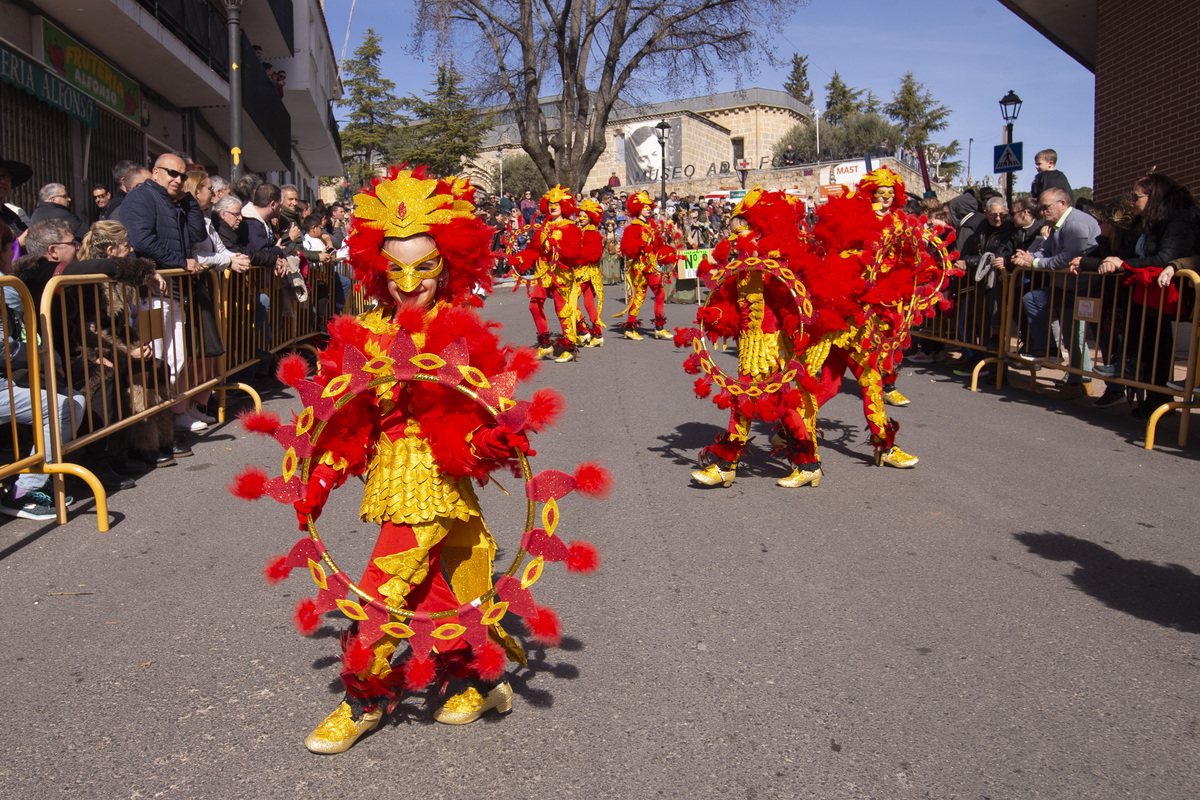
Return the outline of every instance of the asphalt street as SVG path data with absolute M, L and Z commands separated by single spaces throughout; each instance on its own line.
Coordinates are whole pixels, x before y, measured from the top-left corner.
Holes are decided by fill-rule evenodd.
M 0 709 L 0 792 L 11 798 L 600 798 L 1172 798 L 1194 797 L 1200 778 L 1200 538 L 1197 534 L 1200 439 L 1178 450 L 1175 419 L 1162 424 L 1154 453 L 1141 448 L 1141 425 L 1124 408 L 1094 409 L 1089 399 L 1061 400 L 1012 389 L 970 392 L 944 367 L 904 367 L 899 386 L 914 404 L 891 411 L 901 425 L 897 442 L 922 460 L 912 471 L 874 467 L 857 392 L 851 384 L 822 413 L 825 477 L 819 488 L 781 489 L 773 482 L 788 470 L 763 450 L 754 450 L 731 488 L 706 489 L 688 480 L 699 449 L 719 434 L 726 413 L 693 395 L 679 352 L 667 341 L 628 342 L 611 333 L 604 348 L 586 350 L 577 364 L 546 363 L 533 386 L 554 385 L 568 400 L 562 425 L 536 438 L 535 468 L 573 469 L 581 460 L 603 459 L 618 481 L 610 500 L 564 499 L 560 536 L 594 541 L 604 562 L 590 577 L 547 568 L 537 597 L 557 609 L 567 635 L 561 649 L 531 650 L 531 668 L 514 673 L 515 711 L 457 728 L 433 722 L 434 699 L 411 698 L 377 730 L 341 756 L 313 756 L 301 741 L 339 703 L 337 619 L 306 639 L 292 627 L 292 607 L 315 590 L 306 572 L 269 587 L 260 570 L 298 538 L 291 510 L 271 500 L 243 503 L 224 489 L 244 463 L 279 473 L 279 446 L 228 423 L 197 438 L 194 456 L 141 478 L 137 488 L 111 496 L 112 531 L 98 534 L 92 504 L 78 503 L 66 525 L 0 520 Z M 335 493 L 320 523 L 340 561 L 357 573 L 375 537 L 359 520 L 353 484 Z M 522 504 L 489 486 L 479 493 L 491 526 L 509 557 L 519 541 Z M 502 289 L 484 309 L 516 343 L 533 344 L 524 296 Z M 290 389 L 265 399 L 281 416 L 300 407 Z M 688 324 L 693 308 L 668 305 L 670 326 Z M 619 310 L 620 292 L 609 288 L 606 316 Z

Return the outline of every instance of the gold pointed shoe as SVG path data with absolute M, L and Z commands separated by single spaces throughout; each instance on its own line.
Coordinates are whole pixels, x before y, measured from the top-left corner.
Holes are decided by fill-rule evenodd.
M 644 338 L 636 331 L 632 329 L 626 329 L 624 333 L 624 338 L 636 341 L 640 341 Z
M 714 463 L 703 469 L 692 471 L 691 476 L 695 481 L 708 486 L 722 485 L 727 488 L 735 481 L 736 469 L 722 470 L 720 465 Z
M 604 341 L 603 337 L 594 337 L 584 346 L 591 347 L 604 347 Z
M 470 687 L 449 699 L 434 715 L 435 720 L 442 723 L 459 725 L 473 722 L 488 710 L 495 709 L 500 714 L 508 714 L 512 709 L 513 692 L 510 684 L 505 681 L 492 688 L 484 697 L 475 687 Z
M 883 393 L 884 402 L 889 405 L 900 407 L 911 405 L 911 400 L 902 395 L 898 390 L 894 389 Z
M 573 351 L 565 350 L 555 360 L 556 363 L 566 363 L 578 360 L 576 355 Z
M 794 470 L 792 474 L 777 481 L 777 485 L 786 488 L 796 488 L 807 485 L 812 485 L 815 489 L 823 476 L 822 470 L 818 467 L 817 469 L 809 471 L 798 469 Z
M 309 751 L 319 754 L 334 754 L 343 752 L 348 749 L 363 735 L 378 726 L 383 714 L 381 709 L 363 713 L 359 719 L 355 720 L 350 705 L 346 702 L 342 702 L 305 740 L 305 746 Z
M 889 450 L 877 450 L 875 456 L 877 466 L 886 465 L 902 469 L 914 467 L 919 462 L 918 458 L 901 450 L 898 446 L 893 445 Z
M 653 335 L 655 339 L 672 339 L 674 338 L 672 334 L 663 329 L 659 328 L 655 330 Z
M 554 351 L 554 347 L 537 347 L 537 357 L 540 359 L 544 359 L 553 356 Z

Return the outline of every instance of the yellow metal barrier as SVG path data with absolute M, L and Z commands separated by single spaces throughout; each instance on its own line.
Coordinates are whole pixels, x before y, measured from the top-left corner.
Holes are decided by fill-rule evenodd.
M 1013 271 L 1007 293 L 1005 317 L 1014 324 L 1011 334 L 1003 337 L 1006 344 L 1001 365 L 1029 370 L 1035 391 L 1037 370 L 1047 368 L 1165 396 L 1180 394 L 1167 385 L 1179 375 L 1184 382 L 1183 402 L 1163 401 L 1149 414 L 1145 447 L 1152 450 L 1157 422 L 1173 409 L 1187 412 L 1200 406 L 1193 396 L 1196 377 L 1200 306 L 1195 301 L 1200 276 L 1193 269 L 1194 259 L 1176 261 L 1172 285 L 1182 300 L 1171 306 L 1166 291 L 1137 303 L 1133 287 L 1125 285 L 1125 274 L 1051 273 L 1023 267 Z M 1191 324 L 1184 364 L 1178 364 L 1180 331 L 1183 324 Z M 1178 446 L 1185 446 L 1189 434 L 1190 413 L 1182 414 Z M 1102 355 L 1113 373 L 1092 363 L 1093 354 Z M 1004 370 L 998 370 L 997 386 L 1001 385 Z M 1057 320 L 1061 335 L 1053 331 Z
M 22 306 L 21 320 L 10 313 L 7 303 L 0 304 L 0 335 L 5 339 L 3 384 L 0 388 L 0 421 L 7 422 L 13 456 L 11 461 L 0 466 L 0 478 L 7 478 L 19 473 L 44 473 L 46 460 L 43 410 L 38 350 L 37 346 L 24 348 L 26 359 L 24 368 L 15 366 L 10 342 L 20 342 L 26 325 L 36 317 L 30 294 L 22 281 L 12 276 L 0 274 L 0 289 L 16 291 Z M 27 456 L 20 455 L 25 449 L 19 438 L 18 409 L 24 406 L 26 399 L 30 407 L 28 425 L 32 430 L 33 452 Z M 22 370 L 26 372 L 25 386 L 21 386 L 17 374 Z M 56 499 L 60 516 L 65 513 L 59 495 Z
M 912 331 L 912 337 L 940 343 L 976 354 L 979 358 L 973 369 L 970 384 L 971 391 L 977 391 L 980 373 L 989 364 L 999 364 L 1002 360 L 1002 345 L 1008 336 L 1009 320 L 1005 299 L 1008 295 L 1011 275 L 1001 267 L 977 282 L 975 274 L 966 274 L 952 278 L 945 294 L 953 306 Z M 1001 369 L 997 369 L 996 388 L 1002 385 Z

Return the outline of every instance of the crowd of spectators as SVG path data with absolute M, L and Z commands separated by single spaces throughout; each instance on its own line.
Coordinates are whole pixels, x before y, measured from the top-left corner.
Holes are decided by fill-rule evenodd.
M 217 359 L 225 352 L 208 271 L 246 273 L 258 305 L 252 312 L 260 349 L 256 383 L 274 385 L 270 299 L 282 296 L 303 302 L 310 287 L 309 264 L 331 265 L 345 256 L 347 207 L 306 202 L 295 185 L 277 186 L 247 174 L 233 185 L 179 153 L 163 153 L 150 168 L 128 160 L 113 165 L 111 186 L 99 184 L 91 189 L 95 221 L 90 225 L 76 216 L 66 185 L 53 181 L 42 184 L 32 214 L 9 203 L 12 190 L 33 179 L 33 169 L 18 161 L 0 160 L 0 266 L 23 281 L 37 309 L 49 280 L 58 275 L 104 274 L 115 278 L 115 290 L 87 296 L 67 292 L 54 304 L 55 328 L 70 332 L 53 353 L 59 393 L 53 403 L 43 390 L 43 407 L 58 415 L 64 443 L 82 429 L 93 430 L 174 400 L 174 405 L 81 449 L 72 459 L 89 467 L 109 492 L 134 487 L 136 476 L 148 469 L 170 466 L 190 454 L 189 437 L 215 423 L 208 391 L 192 391 L 216 376 Z M 17 291 L 5 289 L 6 309 L 0 319 L 10 367 L 0 385 L 0 419 L 30 425 L 32 402 L 26 372 L 27 338 L 37 321 L 25 319 Z M 32 519 L 51 519 L 55 515 L 43 474 L 29 474 L 7 482 L 0 494 L 0 513 Z M 335 271 L 332 286 L 320 282 L 317 295 L 339 312 L 350 294 L 351 279 Z M 159 270 L 182 269 L 188 278 L 166 281 Z M 48 413 L 43 437 L 50 458 Z

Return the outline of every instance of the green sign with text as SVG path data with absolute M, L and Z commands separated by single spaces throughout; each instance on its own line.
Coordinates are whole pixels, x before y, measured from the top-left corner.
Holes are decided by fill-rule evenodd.
M 0 45 L 0 79 L 27 92 L 41 101 L 74 117 L 94 129 L 98 124 L 96 101 L 28 58 L 5 46 Z
M 42 62 L 60 78 L 134 124 L 141 126 L 141 86 L 47 20 L 42 17 Z

